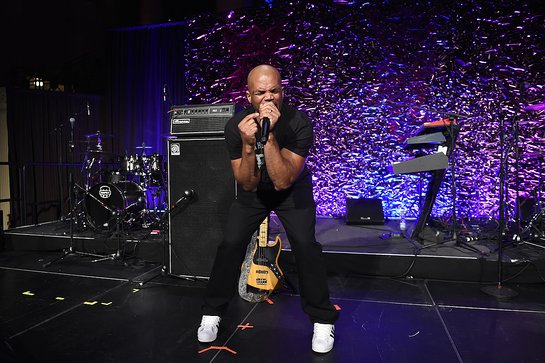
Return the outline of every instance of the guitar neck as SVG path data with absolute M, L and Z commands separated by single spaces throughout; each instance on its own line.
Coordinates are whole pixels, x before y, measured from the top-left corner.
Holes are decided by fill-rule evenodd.
M 268 238 L 269 220 L 269 216 L 267 216 L 263 221 L 260 226 L 259 228 L 258 239 L 258 245 L 261 247 L 266 247 L 268 243 Z

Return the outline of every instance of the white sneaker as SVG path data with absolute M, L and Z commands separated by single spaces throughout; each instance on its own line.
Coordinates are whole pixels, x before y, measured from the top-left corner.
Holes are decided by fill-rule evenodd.
M 222 319 L 218 316 L 203 315 L 202 318 L 201 323 L 198 329 L 198 341 L 202 343 L 208 343 L 216 340 L 219 326 L 221 320 Z
M 319 353 L 326 353 L 330 351 L 333 347 L 334 343 L 334 331 L 335 329 L 333 324 L 328 324 L 314 323 L 314 332 L 312 340 L 312 351 Z

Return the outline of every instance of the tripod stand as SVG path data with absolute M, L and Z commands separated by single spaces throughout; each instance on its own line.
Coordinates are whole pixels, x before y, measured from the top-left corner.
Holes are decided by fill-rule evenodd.
M 449 239 L 445 241 L 441 240 L 432 244 L 420 248 L 423 249 L 434 247 L 440 245 L 453 245 L 467 249 L 481 255 L 484 253 L 475 247 L 468 244 L 462 240 L 458 234 L 457 221 L 457 209 L 456 205 L 457 201 L 456 174 L 456 164 L 455 147 L 460 128 L 456 121 L 455 117 L 462 117 L 462 115 L 447 113 L 449 119 L 442 119 L 440 125 L 445 128 L 445 137 L 447 141 L 447 146 L 441 146 L 447 150 L 444 152 L 450 161 L 450 169 L 452 181 L 451 186 L 451 209 L 452 213 L 451 218 L 452 225 L 451 226 Z M 429 188 L 433 186 L 435 196 L 439 189 L 441 183 L 446 172 L 446 169 L 432 171 L 432 176 L 437 182 L 431 184 Z M 419 221 L 420 226 L 416 231 L 422 231 L 424 221 Z M 431 205 L 427 210 L 431 212 Z M 435 237 L 439 236 L 439 232 L 437 232 Z
M 69 193 L 70 219 L 70 244 L 69 249 L 65 250 L 64 254 L 55 259 L 48 262 L 43 265 L 44 268 L 48 267 L 52 264 L 61 261 L 70 256 L 80 256 L 103 257 L 102 255 L 94 254 L 85 252 L 77 251 L 75 247 L 74 236 L 74 226 L 76 215 L 76 209 L 77 205 L 74 201 L 74 197 L 75 185 L 73 178 L 73 165 L 71 164 L 68 175 L 69 179 Z M 69 153 L 71 157 L 71 163 L 75 162 L 74 161 L 74 125 L 76 120 L 73 116 L 69 119 L 71 126 L 69 146 Z
M 197 280 L 197 277 L 184 277 L 172 274 L 168 272 L 168 267 L 166 263 L 167 246 L 166 235 L 169 228 L 168 218 L 172 212 L 180 208 L 180 212 L 186 209 L 189 204 L 193 199 L 194 195 L 194 190 L 184 190 L 184 195 L 170 208 L 164 212 L 158 222 L 162 236 L 161 240 L 162 246 L 161 257 L 161 266 L 156 267 L 149 272 L 160 269 L 160 272 L 138 283 L 142 286 L 160 276 L 168 275 L 169 276 L 191 281 Z
M 502 264 L 503 254 L 503 243 L 505 238 L 507 226 L 507 219 L 505 214 L 506 202 L 505 184 L 506 178 L 506 171 L 508 167 L 507 154 L 505 151 L 505 142 L 504 121 L 503 116 L 500 121 L 500 158 L 499 181 L 499 219 L 498 238 L 497 277 L 496 285 L 482 287 L 480 290 L 499 299 L 512 297 L 518 294 L 515 290 L 502 286 L 503 278 Z
M 100 255 L 97 255 L 97 259 L 90 261 L 93 262 L 98 262 L 106 260 L 113 260 L 122 257 L 121 228 L 122 224 L 122 220 L 125 216 L 128 209 L 123 210 L 111 207 L 102 201 L 97 197 L 84 188 L 75 183 L 75 186 L 81 190 L 86 196 L 91 198 L 99 204 L 103 209 L 108 210 L 112 217 L 105 223 L 109 225 L 109 221 L 110 222 L 115 219 L 116 223 L 115 231 L 113 235 L 117 237 L 117 251 L 112 254 L 104 256 Z

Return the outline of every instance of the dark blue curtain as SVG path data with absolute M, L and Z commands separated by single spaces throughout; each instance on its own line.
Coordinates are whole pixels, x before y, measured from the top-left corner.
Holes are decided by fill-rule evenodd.
M 13 204 L 10 219 L 10 227 L 53 220 L 69 214 L 68 191 L 68 171 L 73 172 L 75 182 L 79 184 L 83 182 L 80 171 L 88 146 L 94 146 L 97 138 L 88 136 L 106 127 L 107 123 L 101 111 L 101 96 L 86 94 L 72 94 L 60 92 L 31 90 L 16 88 L 7 88 L 7 111 L 10 172 L 10 182 L 11 196 L 18 201 Z M 74 148 L 68 147 L 73 137 Z M 105 151 L 107 147 L 107 140 L 104 140 Z
M 114 152 L 121 156 L 126 155 L 140 154 L 142 143 L 152 148 L 146 149 L 146 154 L 157 152 L 164 156 L 166 148 L 166 138 L 169 133 L 169 122 L 168 111 L 172 105 L 184 103 L 184 61 L 185 23 L 174 23 L 143 27 L 113 30 L 111 34 L 111 44 L 110 75 L 109 114 L 111 121 L 111 132 L 114 136 Z

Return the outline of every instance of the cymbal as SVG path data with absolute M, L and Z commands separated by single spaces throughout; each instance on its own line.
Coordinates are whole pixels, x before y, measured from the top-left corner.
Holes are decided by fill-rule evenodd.
M 536 104 L 531 104 L 524 107 L 523 110 L 527 112 L 538 111 L 540 111 L 545 110 L 545 103 L 538 103 Z
M 149 146 L 138 146 L 134 148 L 138 149 L 150 149 L 153 147 Z
M 95 137 L 113 137 L 113 135 L 109 134 L 104 134 L 99 131 L 96 133 L 92 134 L 88 134 L 84 135 L 86 138 Z
M 82 153 L 88 153 L 101 154 L 105 154 L 105 155 L 109 154 L 113 154 L 114 153 L 98 149 L 88 149 Z

